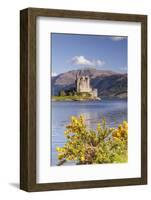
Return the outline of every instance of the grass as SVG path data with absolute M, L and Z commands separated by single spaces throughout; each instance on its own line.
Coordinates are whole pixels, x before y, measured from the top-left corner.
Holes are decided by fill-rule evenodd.
M 52 96 L 52 100 L 57 101 L 83 101 L 90 100 L 93 98 L 86 96 L 80 96 L 76 95 L 74 96 Z

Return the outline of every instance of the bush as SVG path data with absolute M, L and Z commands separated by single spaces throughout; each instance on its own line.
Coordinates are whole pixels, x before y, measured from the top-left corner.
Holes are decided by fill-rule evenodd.
M 71 122 L 70 124 L 66 126 L 66 130 L 64 133 L 67 139 L 67 141 L 63 147 L 57 147 L 56 149 L 58 153 L 58 159 L 61 161 L 57 164 L 60 165 L 69 160 L 74 161 L 78 164 L 90 164 L 113 163 L 118 163 L 127 162 L 127 147 L 128 129 L 128 125 L 126 121 L 122 121 L 124 122 L 117 127 L 119 128 L 108 128 L 106 125 L 106 120 L 102 118 L 102 122 L 98 124 L 96 130 L 89 130 L 86 125 L 85 120 L 83 116 L 78 117 L 72 116 L 71 118 Z
M 91 97 L 91 94 L 87 92 L 80 92 L 76 94 L 79 96 L 82 97 Z
M 62 90 L 59 92 L 59 96 L 66 96 L 66 94 L 64 90 Z

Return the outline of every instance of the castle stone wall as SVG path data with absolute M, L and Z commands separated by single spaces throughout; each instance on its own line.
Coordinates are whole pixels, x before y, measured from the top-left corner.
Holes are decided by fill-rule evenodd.
M 82 77 L 77 77 L 76 82 L 76 90 L 78 93 L 82 92 L 86 92 L 90 93 L 92 97 L 97 98 L 98 96 L 98 94 L 97 89 L 92 89 L 90 85 L 90 78 L 87 76 L 80 76 Z

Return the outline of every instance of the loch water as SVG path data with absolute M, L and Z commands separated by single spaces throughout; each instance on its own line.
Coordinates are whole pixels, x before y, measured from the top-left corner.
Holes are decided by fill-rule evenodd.
M 52 111 L 51 112 L 51 130 L 50 137 L 51 135 L 50 141 L 51 139 L 50 158 L 50 165 L 52 166 L 56 166 L 58 162 L 57 156 L 56 147 L 61 147 L 65 144 L 66 140 L 64 133 L 67 124 L 69 124 L 71 116 L 78 116 L 81 114 L 85 116 L 86 122 L 89 128 L 95 129 L 98 123 L 101 121 L 102 117 L 106 117 L 107 126 L 112 127 L 117 127 L 119 123 L 120 123 L 124 120 L 127 120 L 127 100 L 125 99 L 103 99 L 100 101 L 96 101 L 82 102 L 78 101 L 62 102 L 51 102 Z M 66 163 L 66 165 L 69 165 L 74 163 Z

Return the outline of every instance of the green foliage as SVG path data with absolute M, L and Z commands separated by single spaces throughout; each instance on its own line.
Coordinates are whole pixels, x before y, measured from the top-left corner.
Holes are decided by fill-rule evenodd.
M 59 96 L 66 96 L 66 94 L 64 90 L 62 90 L 59 92 Z
M 76 96 L 85 97 L 91 97 L 91 94 L 87 92 L 80 92 L 76 94 L 78 95 Z
M 70 96 L 73 96 L 73 93 L 71 92 L 70 91 L 68 95 Z
M 75 94 L 71 95 L 70 93 L 70 95 L 60 96 L 53 96 L 52 99 L 56 101 L 87 101 L 92 100 L 92 98 L 88 96 L 82 96 Z
M 59 92 L 59 96 L 74 96 L 75 95 L 79 97 L 91 97 L 91 94 L 87 92 L 83 92 L 77 93 L 76 91 L 72 90 L 62 90 Z
M 86 125 L 85 120 L 83 116 L 78 117 L 72 116 L 71 118 L 71 122 L 70 124 L 66 126 L 66 130 L 64 133 L 67 139 L 67 140 L 66 144 L 62 147 L 57 147 L 56 149 L 58 153 L 58 159 L 61 161 L 57 164 L 70 160 L 74 161 L 78 164 L 87 164 L 114 163 L 118 163 L 127 162 L 127 146 L 128 130 L 128 126 L 126 121 L 123 121 L 123 123 L 119 125 L 117 129 L 115 128 L 108 128 L 106 125 L 106 120 L 103 118 L 101 123 L 98 124 L 96 130 L 89 130 L 87 126 Z

